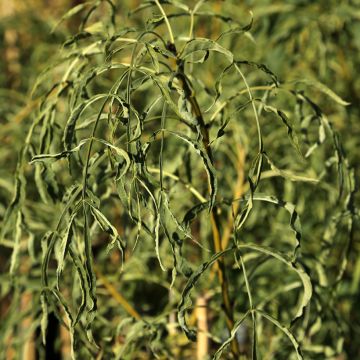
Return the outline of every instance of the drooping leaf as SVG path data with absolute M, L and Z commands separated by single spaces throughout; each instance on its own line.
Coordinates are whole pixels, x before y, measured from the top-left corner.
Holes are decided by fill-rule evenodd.
M 187 282 L 182 292 L 181 299 L 178 305 L 178 319 L 180 327 L 182 328 L 189 340 L 194 341 L 196 340 L 196 332 L 188 327 L 185 316 L 186 316 L 186 311 L 191 307 L 192 303 L 190 296 L 192 291 L 195 287 L 197 282 L 203 273 L 221 257 L 236 250 L 235 248 L 231 248 L 215 254 L 210 258 L 210 260 L 204 263 L 196 270 L 192 273 Z
M 212 358 L 213 360 L 217 360 L 221 359 L 222 354 L 226 347 L 230 345 L 230 343 L 234 340 L 239 329 L 243 324 L 243 323 L 249 315 L 250 311 L 247 311 L 240 319 L 236 321 L 232 330 L 231 330 L 229 338 L 225 341 L 223 343 L 217 350 L 213 356 Z
M 293 262 L 284 255 L 272 249 L 266 247 L 253 244 L 237 244 L 238 249 L 247 249 L 257 251 L 273 257 L 287 265 L 291 270 L 296 272 L 302 282 L 303 286 L 303 293 L 301 301 L 300 301 L 296 312 L 292 319 L 292 325 L 296 321 L 303 316 L 305 307 L 309 304 L 313 291 L 311 281 L 309 276 L 301 266 L 297 263 Z
M 22 225 L 23 217 L 21 212 L 19 211 L 17 214 L 15 222 L 15 234 L 14 245 L 11 258 L 10 269 L 10 276 L 14 276 L 19 264 L 20 251 L 22 232 L 22 228 L 21 230 Z
M 208 177 L 210 188 L 210 197 L 209 210 L 211 210 L 215 204 L 217 189 L 217 180 L 216 171 L 212 163 L 212 162 L 207 153 L 203 148 L 202 144 L 190 138 L 186 135 L 178 132 L 166 130 L 171 134 L 181 139 L 189 144 L 194 148 L 196 152 L 201 158 Z
M 323 93 L 328 96 L 333 100 L 340 105 L 345 106 L 349 106 L 351 103 L 344 100 L 339 96 L 332 90 L 324 84 L 317 80 L 314 80 L 302 79 L 300 80 L 296 80 L 296 83 L 303 83 L 309 86 L 312 86 Z

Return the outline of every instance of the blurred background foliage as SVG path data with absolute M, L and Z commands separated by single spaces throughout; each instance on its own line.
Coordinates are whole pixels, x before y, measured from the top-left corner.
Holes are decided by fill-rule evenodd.
M 220 17 L 200 16 L 196 22 L 196 36 L 215 39 L 228 28 L 226 19 L 231 16 L 243 25 L 248 24 L 253 13 L 252 28 L 246 35 L 232 35 L 223 40 L 239 59 L 265 64 L 290 89 L 296 88 L 320 107 L 338 133 L 347 160 L 344 199 L 339 203 L 337 171 L 324 164 L 332 157 L 332 144 L 324 144 L 306 169 L 301 161 L 293 161 L 297 154 L 287 146 L 286 131 L 270 121 L 263 124 L 264 141 L 270 157 L 278 167 L 313 177 L 323 174 L 319 185 L 306 182 L 292 182 L 275 176 L 267 167 L 259 190 L 294 203 L 302 221 L 302 264 L 311 276 L 314 288 L 314 299 L 303 320 L 307 325 L 294 330 L 302 346 L 305 359 L 360 359 L 360 250 L 358 224 L 349 225 L 349 216 L 359 216 L 355 207 L 358 201 L 354 183 L 358 176 L 360 129 L 360 80 L 357 75 L 360 68 L 360 1 L 332 0 L 242 1 L 205 1 L 204 9 Z M 153 243 L 144 241 L 132 252 L 136 231 L 132 226 L 123 226 L 129 221 L 115 201 L 107 199 L 106 212 L 119 232 L 131 239 L 123 271 L 119 269 L 120 255 L 113 251 L 109 256 L 105 250 L 106 237 L 99 234 L 93 246 L 97 267 L 99 309 L 93 332 L 104 352 L 97 356 L 110 359 L 115 354 L 133 359 L 165 359 L 194 359 L 200 343 L 190 343 L 182 333 L 176 329 L 174 310 L 185 282 L 180 279 L 173 292 L 169 292 L 171 276 L 160 271 L 153 249 Z M 58 24 L 60 18 L 69 9 L 82 3 L 78 0 L 7 0 L 0 3 L 0 172 L 0 222 L 4 218 L 15 191 L 14 177 L 21 149 L 40 103 L 41 95 L 49 91 L 63 69 L 46 74 L 35 93 L 31 92 L 41 72 L 56 61 L 62 44 L 77 33 L 84 14 L 80 11 Z M 46 346 L 41 345 L 40 323 L 41 317 L 39 250 L 40 239 L 46 231 L 54 227 L 54 213 L 61 212 L 61 205 L 43 201 L 36 188 L 32 166 L 26 165 L 24 174 L 28 180 L 25 213 L 29 228 L 21 242 L 19 267 L 16 271 L 16 287 L 9 274 L 13 238 L 5 237 L 0 245 L 0 356 L 5 359 L 18 358 L 69 358 L 71 352 L 68 333 L 55 317 L 50 317 Z M 297 300 L 287 292 L 300 286 L 298 281 L 265 257 L 252 256 L 250 251 L 245 261 L 253 272 L 250 276 L 256 302 L 281 321 L 288 322 Z M 242 135 L 249 120 L 242 126 L 229 128 L 229 136 L 221 139 L 217 169 L 224 173 L 219 188 L 224 199 L 231 197 L 236 184 L 246 188 L 246 177 L 254 151 L 251 141 L 256 135 L 255 131 Z M 287 211 L 256 204 L 240 237 L 249 242 L 263 242 L 268 245 L 281 243 L 280 250 L 289 253 L 294 245 Z M 213 353 L 228 336 L 222 322 L 217 320 L 221 309 L 218 289 L 210 275 L 199 282 L 194 298 L 205 302 L 207 321 L 212 324 L 209 354 Z M 292 349 L 280 332 L 259 323 L 259 348 L 264 359 L 288 359 Z M 137 12 L 128 17 L 129 10 L 141 5 L 141 1 L 124 0 L 116 2 L 117 25 L 139 26 L 156 13 L 156 9 Z M 198 188 L 198 178 L 203 184 L 200 188 L 206 194 L 206 179 L 200 171 L 194 172 L 195 181 L 181 165 L 184 157 L 190 158 L 186 163 L 197 163 L 188 151 L 178 155 L 166 170 Z M 189 242 L 183 250 L 194 268 L 210 258 L 207 250 Z M 91 20 L 93 34 L 107 30 L 109 13 L 107 5 L 98 8 Z M 289 96 L 275 95 L 272 103 L 296 115 L 302 105 Z M 243 298 L 247 298 L 243 279 L 237 275 L 239 271 L 235 265 L 229 274 L 233 296 L 239 288 Z M 174 203 L 191 203 L 180 182 L 171 183 Z M 210 230 L 205 219 L 192 223 L 194 238 L 208 238 Z M 65 268 L 63 286 L 68 296 L 78 294 L 71 284 L 71 268 Z M 213 87 L 216 77 L 200 65 L 198 74 L 208 88 Z M 240 339 L 245 357 L 250 353 L 250 321 Z M 98 351 L 83 338 L 84 347 L 79 353 L 80 359 L 95 355 Z M 251 85 L 263 84 L 265 76 L 249 71 L 246 77 Z M 107 88 L 113 79 L 104 77 L 96 82 L 93 88 L 94 93 Z M 176 35 L 184 33 L 189 25 L 185 20 L 174 23 Z M 65 99 L 57 104 L 60 119 L 69 107 Z M 245 312 L 247 304 L 237 301 L 234 306 L 240 314 Z M 169 157 L 177 151 L 177 142 L 169 143 Z M 172 261 L 165 245 L 162 254 L 165 263 Z M 236 80 L 225 78 L 222 86 L 236 86 Z M 232 170 L 234 164 L 245 169 L 242 177 Z M 318 127 L 309 130 L 310 141 L 317 137 Z M 195 327 L 197 315 L 195 310 L 188 321 Z M 239 139 L 240 146 L 233 150 L 234 139 Z M 211 59 L 214 69 L 222 60 Z M 131 310 L 127 309 L 122 294 L 129 301 Z M 186 210 L 180 205 L 176 209 L 180 215 Z M 70 180 L 64 175 L 63 183 L 68 184 Z M 211 283 L 210 293 L 203 294 Z M 181 2 L 193 7 L 192 1 Z M 270 294 L 279 294 L 273 298 L 267 299 Z

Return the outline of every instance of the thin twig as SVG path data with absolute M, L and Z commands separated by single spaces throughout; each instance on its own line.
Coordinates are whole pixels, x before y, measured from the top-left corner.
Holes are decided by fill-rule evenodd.
M 106 278 L 101 272 L 97 266 L 95 266 L 95 272 L 97 276 L 111 296 L 123 307 L 126 312 L 137 320 L 141 320 L 141 316 L 140 315 L 131 305 L 116 289 Z
M 155 2 L 157 6 L 162 14 L 164 18 L 164 20 L 168 29 L 168 31 L 170 39 L 171 44 L 174 44 L 174 38 L 173 34 L 172 29 L 167 16 L 162 6 L 161 5 L 158 0 L 155 0 Z
M 183 181 L 182 179 L 175 175 L 171 173 L 164 170 L 163 171 L 163 175 L 171 178 L 182 183 L 196 198 L 202 202 L 207 202 L 207 201 L 193 186 L 188 183 Z M 148 168 L 148 171 L 151 173 L 160 173 L 160 169 L 154 168 Z

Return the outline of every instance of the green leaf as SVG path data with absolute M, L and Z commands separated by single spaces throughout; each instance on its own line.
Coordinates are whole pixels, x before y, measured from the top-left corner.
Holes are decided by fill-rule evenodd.
M 263 154 L 265 158 L 270 166 L 272 171 L 277 175 L 294 182 L 305 182 L 315 184 L 319 183 L 320 180 L 316 178 L 296 174 L 289 170 L 287 170 L 279 169 L 273 162 L 265 152 Z M 264 178 L 264 176 L 261 177 Z
M 203 273 L 221 257 L 236 250 L 235 248 L 231 248 L 215 254 L 211 257 L 209 261 L 205 262 L 194 271 L 189 278 L 183 290 L 181 295 L 181 299 L 178 305 L 178 321 L 181 328 L 182 328 L 189 340 L 196 341 L 196 333 L 194 330 L 190 330 L 186 322 L 186 310 L 190 308 L 192 304 L 192 302 L 190 298 L 191 292 L 195 287 L 197 282 Z
M 51 31 L 52 32 L 54 32 L 57 27 L 64 21 L 70 18 L 78 13 L 94 2 L 92 1 L 88 1 L 77 5 L 73 7 L 63 15 L 61 19 L 56 24 Z
M 300 147 L 299 142 L 299 140 L 296 133 L 293 129 L 288 118 L 283 111 L 279 110 L 274 107 L 268 105 L 264 105 L 264 110 L 268 112 L 271 112 L 278 116 L 282 121 L 286 127 L 287 129 L 287 133 L 291 143 L 301 157 L 303 157 Z
M 237 59 L 236 64 L 240 65 L 243 64 L 254 67 L 258 69 L 270 77 L 274 85 L 277 87 L 279 86 L 279 82 L 277 76 L 264 64 L 251 61 L 243 60 L 238 60 Z
M 4 240 L 5 236 L 12 221 L 20 209 L 25 199 L 25 194 L 26 180 L 24 176 L 22 167 L 23 163 L 24 153 L 26 149 L 24 146 L 20 153 L 20 160 L 19 158 L 15 176 L 15 189 L 13 198 L 11 202 L 7 208 L 3 219 L 2 220 L 2 227 L 0 231 L 0 245 Z
M 225 341 L 223 343 L 218 349 L 215 353 L 212 358 L 213 360 L 217 360 L 222 359 L 222 354 L 226 347 L 230 345 L 230 344 L 236 336 L 237 332 L 251 311 L 247 311 L 240 319 L 236 321 L 230 333 L 230 337 Z
M 166 269 L 162 263 L 160 255 L 159 240 L 160 240 L 159 236 L 160 222 L 160 217 L 161 217 L 157 202 L 153 194 L 149 188 L 149 186 L 143 180 L 139 179 L 138 180 L 139 182 L 144 188 L 150 196 L 154 205 L 155 211 L 156 212 L 152 215 L 155 217 L 155 222 L 153 230 L 155 237 L 154 235 L 155 245 L 155 250 L 158 261 L 162 271 L 166 271 Z
M 56 237 L 55 233 L 52 231 L 47 231 L 44 235 L 41 240 L 42 256 L 41 272 L 42 282 L 43 288 L 48 287 L 48 274 L 47 270 L 50 257 L 52 250 L 53 249 Z
M 71 154 L 75 152 L 78 152 L 85 144 L 91 140 L 92 139 L 89 138 L 81 140 L 77 146 L 69 150 L 65 150 L 59 153 L 53 154 L 45 154 L 35 155 L 31 160 L 30 164 L 31 164 L 38 161 L 57 160 L 67 157 Z
M 268 320 L 272 323 L 278 328 L 288 337 L 292 344 L 296 353 L 297 357 L 298 360 L 303 360 L 303 355 L 302 357 L 300 346 L 299 344 L 292 333 L 291 333 L 289 329 L 284 326 L 276 319 L 270 315 L 261 310 L 256 310 L 257 313 Z
M 123 259 L 125 247 L 125 243 L 118 233 L 117 229 L 113 226 L 104 214 L 98 209 L 93 206 L 94 205 L 89 204 L 90 206 L 90 210 L 92 214 L 96 220 L 103 231 L 109 234 L 112 241 L 111 242 L 108 247 L 108 249 L 111 249 L 117 243 Z
M 296 212 L 295 205 L 289 202 L 283 201 L 278 199 L 274 196 L 270 196 L 258 193 L 253 195 L 253 201 L 263 201 L 272 203 L 277 205 L 283 208 L 289 212 L 290 216 L 290 228 L 294 231 L 296 240 L 296 245 L 294 251 L 294 260 L 296 255 L 296 252 L 300 246 L 301 236 L 302 238 L 301 228 L 301 224 L 299 214 Z
M 91 296 L 89 292 L 89 285 L 87 281 L 86 271 L 82 262 L 75 250 L 73 244 L 70 243 L 68 248 L 69 254 L 76 269 L 80 282 L 81 302 L 79 307 L 77 311 L 77 314 L 74 320 L 73 324 L 74 328 L 77 323 L 78 323 L 86 308 L 86 305 L 90 307 L 92 303 Z
M 213 165 L 211 160 L 200 142 L 192 139 L 186 135 L 181 133 L 169 130 L 164 130 L 167 132 L 183 140 L 194 148 L 197 154 L 199 154 L 202 160 L 207 174 L 210 187 L 210 195 L 209 212 L 213 207 L 216 201 L 217 187 L 217 182 L 216 171 Z
M 22 233 L 22 228 L 21 230 L 23 218 L 22 214 L 19 210 L 16 216 L 15 227 L 15 235 L 13 251 L 12 253 L 10 265 L 10 276 L 14 276 L 19 264 L 20 249 Z
M 297 320 L 303 316 L 304 310 L 309 303 L 312 296 L 312 286 L 309 275 L 305 271 L 298 263 L 293 262 L 284 255 L 280 253 L 273 249 L 267 247 L 261 246 L 254 244 L 237 244 L 238 249 L 247 249 L 257 251 L 273 257 L 287 265 L 291 270 L 296 272 L 302 282 L 303 288 L 303 293 L 301 301 L 300 301 L 295 315 L 292 320 L 292 324 Z
M 96 312 L 97 308 L 96 283 L 96 276 L 94 271 L 93 262 L 92 241 L 91 243 L 89 220 L 89 211 L 90 205 L 83 201 L 84 230 L 83 235 L 85 254 L 85 263 L 86 275 L 89 288 L 89 294 L 91 302 L 89 305 L 87 314 L 90 320 L 87 321 L 86 327 L 91 326 L 91 316 Z
M 237 34 L 241 34 L 247 32 L 251 30 L 253 23 L 253 12 L 251 11 L 249 11 L 251 18 L 249 23 L 244 26 L 237 26 L 226 31 L 220 34 L 216 41 L 218 41 L 223 37 L 227 35 Z
M 59 290 L 59 281 L 61 274 L 63 270 L 65 258 L 67 253 L 68 249 L 73 233 L 72 226 L 73 228 L 73 222 L 75 218 L 80 207 L 81 203 L 78 203 L 70 217 L 69 222 L 68 220 L 67 228 L 65 232 L 61 237 L 59 244 L 59 246 L 55 246 L 55 256 L 57 259 L 58 264 L 57 267 L 56 274 L 57 272 L 57 287 Z
M 312 86 L 323 93 L 328 96 L 337 103 L 343 106 L 347 106 L 351 105 L 351 103 L 344 100 L 340 97 L 332 90 L 322 83 L 317 80 L 312 80 L 303 79 L 299 80 L 296 80 L 295 84 L 296 83 L 303 83 L 309 86 Z
M 225 56 L 229 63 L 233 63 L 234 59 L 234 56 L 231 51 L 228 50 L 219 44 L 215 41 L 209 39 L 203 38 L 197 38 L 191 40 L 187 42 L 182 51 L 180 55 L 181 59 L 185 59 L 189 57 L 193 53 L 201 51 L 201 52 L 212 51 L 217 52 Z
M 116 152 L 117 154 L 118 155 L 124 158 L 126 165 L 124 169 L 122 171 L 115 179 L 115 181 L 117 181 L 121 179 L 127 172 L 128 171 L 131 164 L 131 161 L 127 151 L 124 150 L 115 145 L 112 144 L 102 139 L 96 138 L 94 138 L 94 140 L 101 143 L 105 145 Z
M 101 99 L 108 98 L 110 94 L 98 94 L 87 100 L 82 102 L 72 110 L 69 118 L 66 124 L 63 136 L 63 141 L 65 150 L 71 149 L 75 136 L 75 130 L 77 122 L 80 117 L 85 110 L 90 106 Z

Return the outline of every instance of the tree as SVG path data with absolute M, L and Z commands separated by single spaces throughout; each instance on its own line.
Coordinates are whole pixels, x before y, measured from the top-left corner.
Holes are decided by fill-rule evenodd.
M 336 295 L 329 296 L 329 291 L 340 283 L 344 273 L 353 230 L 355 189 L 353 170 L 349 167 L 337 135 L 327 117 L 298 84 L 280 80 L 265 64 L 243 57 L 242 49 L 253 45 L 251 13 L 246 24 L 212 11 L 212 5 L 199 0 L 194 7 L 173 1 L 160 2 L 156 0 L 142 3 L 132 13 L 132 22 L 137 28 L 123 26 L 123 19 L 111 1 L 99 1 L 80 4 L 64 15 L 63 20 L 80 13 L 83 19 L 79 32 L 66 41 L 56 62 L 41 75 L 32 94 L 40 103 L 20 154 L 16 176 L 15 196 L 4 217 L 1 240 L 14 240 L 9 270 L 14 293 L 13 306 L 17 304 L 16 294 L 33 278 L 33 327 L 41 327 L 42 337 L 37 339 L 37 347 L 48 338 L 48 314 L 53 314 L 61 326 L 68 329 L 73 357 L 160 358 L 191 358 L 195 352 L 191 341 L 197 341 L 198 356 L 237 358 L 241 355 L 267 354 L 271 358 L 297 358 L 335 355 L 341 352 L 341 343 L 336 342 L 341 328 L 329 331 L 339 320 L 333 306 Z M 17 313 L 9 317 L 3 332 L 16 334 Z M 317 87 L 339 103 L 346 103 L 320 82 Z M 205 23 L 211 18 L 217 25 L 214 33 L 206 35 Z M 198 306 L 206 306 L 204 322 L 194 307 L 196 297 Z M 340 249 L 340 258 L 330 254 L 337 245 Z M 323 209 L 331 206 L 331 214 Z

